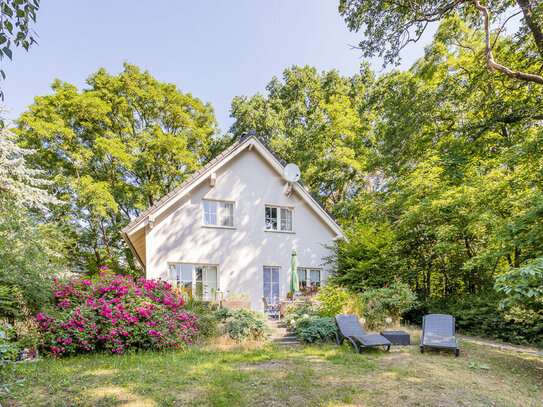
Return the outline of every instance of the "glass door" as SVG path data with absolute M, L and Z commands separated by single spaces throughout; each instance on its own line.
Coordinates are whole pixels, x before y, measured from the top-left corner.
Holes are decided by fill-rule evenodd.
M 273 303 L 279 300 L 280 294 L 280 288 L 279 277 L 280 271 L 279 267 L 263 267 L 263 295 L 269 303 Z
M 169 274 L 169 281 L 172 285 L 181 287 L 183 291 L 187 293 L 195 298 L 204 300 L 206 301 L 213 300 L 218 287 L 217 266 L 210 266 L 183 264 L 168 264 Z
M 215 300 L 215 293 L 217 290 L 218 283 L 217 280 L 217 266 L 202 266 L 203 278 L 203 284 L 202 299 L 207 301 L 211 300 Z

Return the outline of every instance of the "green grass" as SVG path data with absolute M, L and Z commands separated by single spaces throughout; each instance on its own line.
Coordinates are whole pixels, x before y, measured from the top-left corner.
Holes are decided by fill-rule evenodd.
M 473 343 L 461 342 L 461 355 L 458 359 L 448 352 L 427 352 L 420 354 L 417 346 L 394 348 L 388 353 L 378 350 L 365 350 L 360 356 L 347 346 L 340 347 L 333 344 L 289 348 L 267 345 L 259 349 L 227 348 L 216 345 L 201 345 L 185 351 L 171 352 L 144 352 L 133 355 L 115 356 L 93 355 L 60 360 L 44 360 L 40 362 L 17 364 L 14 379 L 24 379 L 23 386 L 15 387 L 11 394 L 3 395 L 2 406 L 118 406 L 175 406 L 179 405 L 200 406 L 326 406 L 349 405 L 376 406 L 540 406 L 543 399 L 543 358 L 524 354 L 507 352 Z

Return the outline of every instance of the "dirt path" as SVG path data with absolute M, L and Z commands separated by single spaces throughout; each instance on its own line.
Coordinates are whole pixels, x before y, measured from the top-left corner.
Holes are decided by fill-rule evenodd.
M 481 338 L 462 335 L 456 334 L 457 338 L 466 341 L 493 347 L 509 351 L 531 354 L 538 356 L 543 356 L 543 351 L 537 348 L 519 345 L 510 344 L 510 343 L 499 342 Z

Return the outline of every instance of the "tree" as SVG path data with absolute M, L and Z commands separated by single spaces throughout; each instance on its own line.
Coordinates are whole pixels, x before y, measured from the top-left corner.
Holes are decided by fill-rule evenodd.
M 5 56 L 12 60 L 12 54 L 13 48 L 21 46 L 27 51 L 32 44 L 36 43 L 33 32 L 30 28 L 30 24 L 36 21 L 36 14 L 40 5 L 40 0 L 0 0 L 1 17 L 0 22 L 0 61 Z M 5 79 L 4 69 L 0 69 L 0 76 Z M 0 89 L 0 97 L 3 101 L 3 93 Z
M 51 299 L 50 288 L 53 277 L 64 271 L 64 262 L 61 255 L 62 245 L 65 241 L 61 233 L 48 223 L 47 216 L 52 205 L 62 203 L 46 190 L 52 186 L 52 182 L 44 178 L 44 171 L 28 168 L 26 159 L 33 155 L 34 151 L 18 147 L 13 141 L 14 135 L 5 127 L 0 127 L 0 318 L 6 318 L 12 323 L 17 319 L 29 317 L 29 313 L 36 312 Z M 4 118 L 0 110 L 0 122 Z
M 236 119 L 230 130 L 235 136 L 254 128 L 284 160 L 298 164 L 302 172 L 302 179 L 323 202 L 330 207 L 355 194 L 364 184 L 362 173 L 365 151 L 365 138 L 368 134 L 369 120 L 362 112 L 366 94 L 373 80 L 371 72 L 364 68 L 361 74 L 349 78 L 340 76 L 336 71 L 318 73 L 315 68 L 294 66 L 283 73 L 283 82 L 274 77 L 267 85 L 268 97 L 258 94 L 251 97 L 237 97 L 232 101 L 231 116 Z
M 33 150 L 21 148 L 14 143 L 14 135 L 9 131 L 7 127 L 1 126 L 0 129 L 0 195 L 6 196 L 18 203 L 45 210 L 47 204 L 56 204 L 61 202 L 53 196 L 49 194 L 43 187 L 50 187 L 53 183 L 49 180 L 44 178 L 44 171 L 28 168 L 25 158 L 35 153 Z M 3 122 L 2 112 L 0 109 L 0 121 Z
M 44 221 L 43 217 L 22 206 L 17 204 L 9 197 L 4 194 L 0 194 L 0 318 L 7 318 L 12 324 L 15 320 L 29 318 L 44 307 L 52 298 L 51 291 L 54 277 L 58 277 L 67 272 L 66 263 L 64 256 L 64 246 L 67 242 L 65 236 L 51 223 Z
M 32 164 L 55 179 L 58 193 L 71 204 L 55 212 L 56 220 L 78 244 L 73 250 L 73 255 L 82 269 L 95 272 L 104 264 L 115 270 L 134 269 L 134 259 L 123 243 L 119 232 L 129 221 L 170 191 L 211 158 L 210 151 L 217 128 L 212 108 L 191 95 L 182 93 L 175 85 L 159 82 L 147 72 L 125 62 L 123 72 L 115 76 L 101 69 L 87 79 L 88 88 L 81 91 L 67 83 L 57 80 L 52 84 L 54 94 L 35 98 L 35 103 L 18 119 L 19 146 L 36 149 L 36 154 L 32 156 Z
M 406 72 L 392 71 L 377 78 L 370 89 L 365 90 L 358 112 L 365 117 L 371 131 L 363 135 L 364 156 L 358 156 L 361 180 L 367 185 L 330 206 L 347 230 L 348 239 L 335 242 L 333 260 L 337 260 L 336 281 L 355 290 L 368 286 L 377 286 L 392 275 L 399 275 L 423 298 L 472 296 L 493 289 L 495 278 L 541 255 L 543 251 L 543 186 L 541 178 L 543 147 L 542 115 L 543 88 L 523 83 L 512 85 L 505 77 L 492 75 L 480 62 L 477 45 L 484 34 L 472 29 L 457 15 L 441 22 L 432 44 L 426 48 L 425 55 Z M 504 60 L 522 64 L 524 54 L 513 38 L 503 37 L 495 44 Z
M 538 258 L 527 262 L 524 266 L 517 268 L 513 268 L 503 275 L 498 278 L 495 285 L 497 291 L 504 293 L 506 298 L 502 301 L 501 305 L 506 307 L 513 306 L 521 306 L 530 308 L 537 312 L 543 311 L 543 258 Z
M 410 43 L 418 41 L 431 23 L 444 20 L 455 15 L 461 16 L 471 28 L 480 27 L 482 19 L 484 30 L 484 56 L 490 70 L 496 70 L 512 78 L 543 85 L 543 77 L 539 73 L 539 67 L 543 59 L 543 5 L 540 1 L 518 0 L 514 2 L 510 0 L 488 1 L 483 4 L 478 0 L 422 1 L 417 2 L 406 1 L 340 0 L 339 11 L 351 31 L 364 30 L 365 39 L 360 42 L 359 47 L 367 58 L 376 55 L 384 57 L 385 65 L 399 61 L 400 51 Z M 532 61 L 528 66 L 534 73 L 528 73 L 521 69 L 527 65 L 521 63 L 518 71 L 494 60 L 494 51 L 500 35 L 511 18 L 522 13 L 524 24 L 518 32 L 517 46 L 525 51 L 526 61 Z M 491 24 L 496 23 L 495 29 Z

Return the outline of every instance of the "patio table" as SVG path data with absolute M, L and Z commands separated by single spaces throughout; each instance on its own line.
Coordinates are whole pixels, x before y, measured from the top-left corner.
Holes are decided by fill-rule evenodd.
M 393 345 L 400 345 L 405 346 L 410 345 L 410 336 L 407 332 L 401 331 L 381 331 L 380 334 L 390 341 Z

